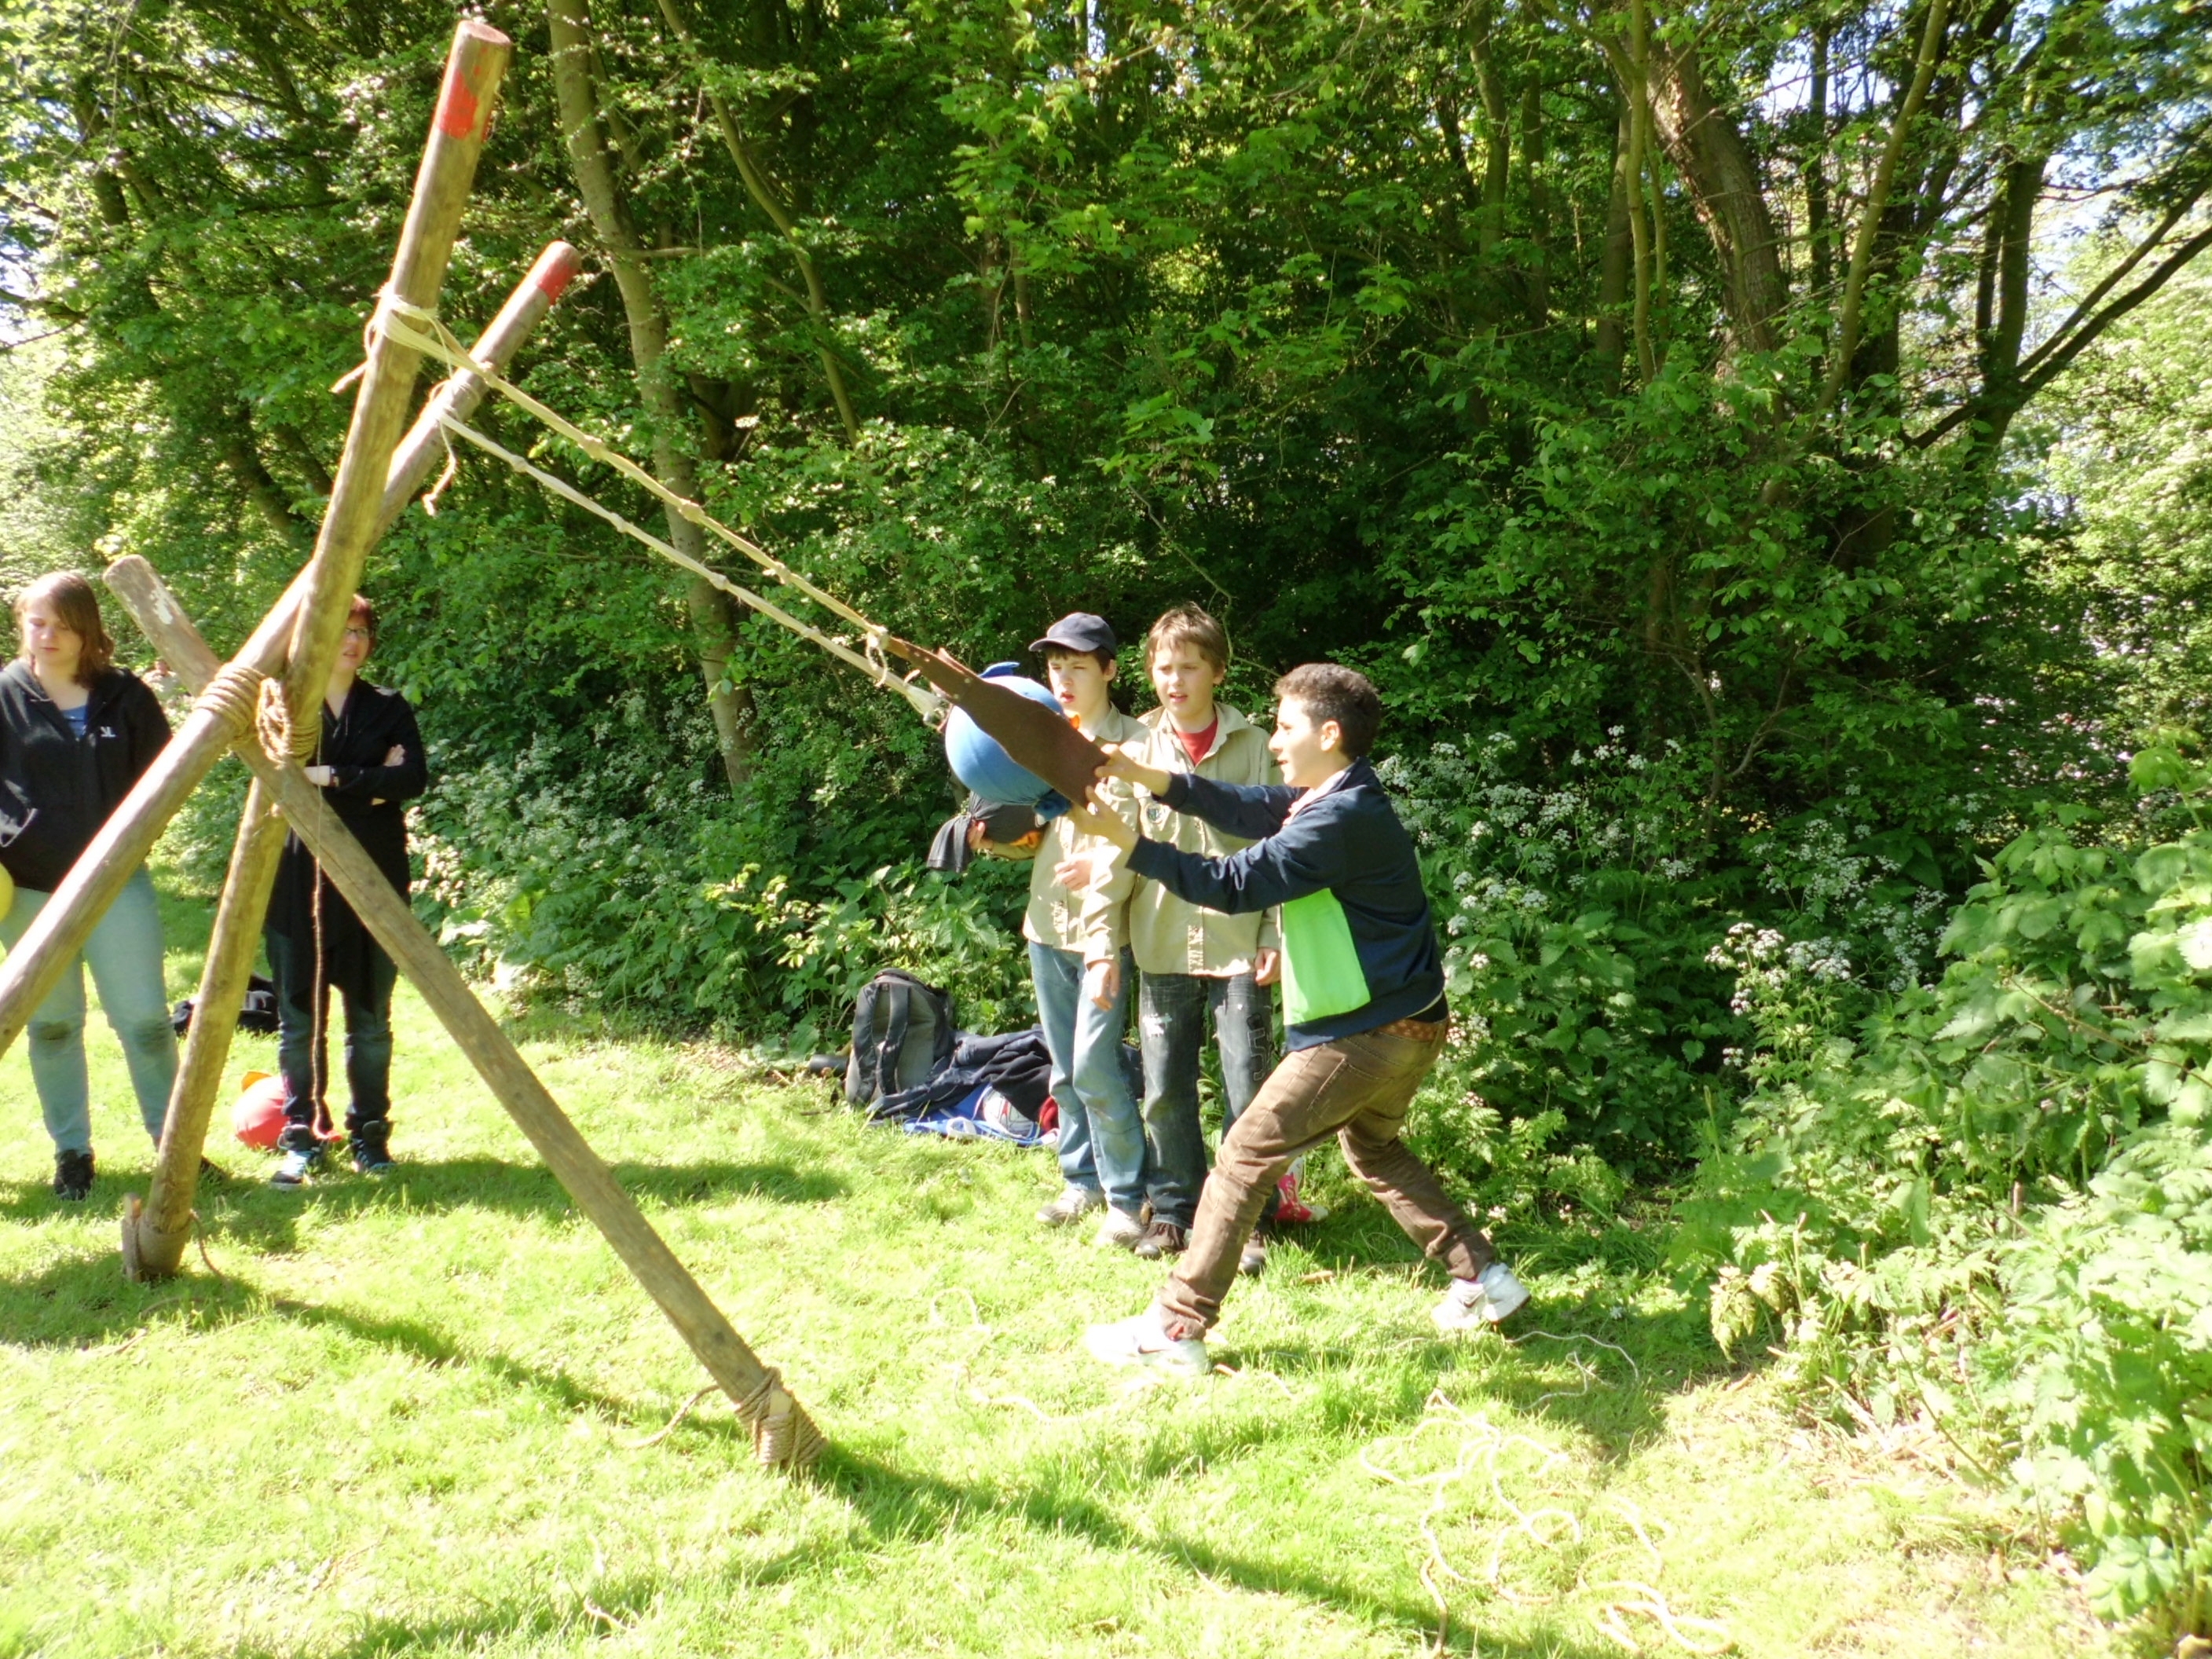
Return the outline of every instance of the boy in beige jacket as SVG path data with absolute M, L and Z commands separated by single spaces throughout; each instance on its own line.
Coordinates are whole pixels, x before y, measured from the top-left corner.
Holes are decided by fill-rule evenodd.
M 1273 984 L 1278 957 L 1274 914 L 1234 915 L 1199 908 L 1154 882 L 1136 880 L 1117 857 L 1104 881 L 1091 889 L 1086 910 L 1102 942 L 1109 919 L 1126 914 L 1126 933 L 1139 980 L 1138 1000 L 1146 1089 L 1142 1109 L 1151 1224 L 1134 1251 L 1147 1259 L 1179 1255 L 1185 1247 L 1208 1165 L 1198 1104 L 1201 1051 L 1209 1018 L 1220 1055 L 1224 1087 L 1224 1131 L 1242 1113 L 1273 1066 Z M 1159 617 L 1146 636 L 1145 660 L 1161 707 L 1142 719 L 1142 734 L 1121 746 L 1139 764 L 1234 785 L 1273 785 L 1282 781 L 1264 732 L 1214 696 L 1226 673 L 1230 647 L 1221 624 L 1196 605 L 1182 605 Z M 1203 857 L 1220 858 L 1249 843 L 1148 799 L 1127 814 L 1143 835 Z M 1263 1237 L 1255 1234 L 1241 1266 L 1256 1273 L 1264 1262 Z M 1103 943 L 1089 966 L 1100 969 Z
M 1130 1249 L 1142 1239 L 1146 1143 L 1139 1109 L 1121 1062 L 1127 1019 L 1126 901 L 1111 904 L 1070 890 L 1058 866 L 1093 849 L 1109 854 L 1112 848 L 1074 834 L 1065 817 L 1052 819 L 1034 853 L 976 838 L 976 849 L 1000 856 L 1034 859 L 1024 925 L 1040 1024 L 1051 1059 L 1051 1088 L 1059 1112 L 1057 1149 L 1063 1190 L 1037 1212 L 1045 1226 L 1067 1226 L 1099 1210 L 1098 1242 Z M 1030 647 L 1045 659 L 1048 684 L 1069 718 L 1093 741 L 1116 744 L 1136 741 L 1144 728 L 1114 706 L 1109 696 L 1118 646 L 1111 625 L 1091 613 L 1070 613 Z M 1125 793 L 1108 799 L 1133 813 L 1131 799 Z

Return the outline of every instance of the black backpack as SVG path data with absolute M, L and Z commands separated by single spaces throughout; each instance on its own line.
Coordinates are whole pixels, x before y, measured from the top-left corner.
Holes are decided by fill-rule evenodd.
M 924 1083 L 951 1059 L 956 1039 L 951 996 L 901 970 L 888 969 L 860 990 L 856 1003 L 846 1084 L 847 1098 L 850 1103 L 862 1106 Z

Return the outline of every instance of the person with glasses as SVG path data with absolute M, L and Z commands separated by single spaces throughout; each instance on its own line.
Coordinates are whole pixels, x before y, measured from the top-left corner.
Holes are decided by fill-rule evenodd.
M 346 1121 L 353 1166 L 362 1174 L 382 1174 L 393 1167 L 390 1152 L 391 1005 L 398 969 L 295 834 L 287 838 L 264 933 L 279 1005 L 279 1066 L 285 1085 L 286 1124 L 277 1142 L 281 1158 L 271 1183 L 286 1189 L 301 1188 L 324 1163 L 319 1123 L 328 1121 L 326 1027 L 331 991 L 337 991 L 345 1018 L 345 1066 L 350 1100 Z M 318 745 L 304 771 L 331 813 L 350 830 L 399 896 L 408 896 L 410 877 L 404 804 L 423 793 L 429 781 L 416 713 L 398 692 L 359 677 L 378 640 L 378 613 L 367 599 L 356 595 L 323 701 Z
M 21 654 L 0 670 L 0 861 L 15 889 L 0 920 L 0 940 L 12 950 L 98 831 L 167 743 L 169 726 L 155 694 L 136 677 L 117 667 L 94 589 L 81 574 L 57 572 L 33 581 L 15 598 Z M 158 1142 L 179 1059 L 164 984 L 162 930 L 154 888 L 143 866 L 133 872 L 27 1027 L 29 1066 L 47 1129 L 56 1149 L 55 1194 L 70 1203 L 88 1198 L 94 1177 L 86 1056 L 84 970 L 89 968 L 107 1019 L 120 1042 L 144 1128 Z

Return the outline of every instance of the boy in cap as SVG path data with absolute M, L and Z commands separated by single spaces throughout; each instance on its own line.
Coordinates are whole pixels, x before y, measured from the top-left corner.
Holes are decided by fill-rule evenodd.
M 1242 1114 L 1273 1065 L 1273 986 L 1277 971 L 1276 925 L 1273 913 L 1228 915 L 1194 904 L 1158 883 L 1137 880 L 1117 856 L 1108 876 L 1091 886 L 1088 904 L 1103 913 L 1125 908 L 1130 950 L 1139 973 L 1138 1010 L 1145 1084 L 1143 1109 L 1152 1222 L 1134 1253 L 1146 1260 L 1177 1255 L 1186 1248 L 1208 1165 L 1198 1104 L 1201 1052 L 1209 1017 L 1222 1061 L 1224 1133 Z M 1228 672 L 1229 642 L 1221 624 L 1199 606 L 1185 604 L 1156 619 L 1145 641 L 1146 667 L 1161 706 L 1142 718 L 1143 737 L 1122 749 L 1134 763 L 1164 773 L 1187 773 L 1231 785 L 1275 785 L 1282 781 L 1264 732 L 1214 696 Z M 1223 858 L 1250 843 L 1154 799 L 1135 821 L 1153 839 L 1208 858 Z M 1264 1264 L 1264 1247 L 1256 1233 L 1239 1259 L 1244 1272 L 1258 1272 Z
M 1174 811 L 1193 814 L 1255 844 L 1216 860 L 1139 837 L 1115 811 L 1077 809 L 1074 827 L 1125 849 L 1130 869 L 1194 902 L 1236 915 L 1280 906 L 1288 1054 L 1229 1132 L 1203 1189 L 1188 1249 L 1146 1313 L 1087 1331 L 1086 1344 L 1099 1358 L 1200 1375 L 1210 1367 L 1204 1340 L 1236 1275 L 1239 1255 L 1280 1174 L 1297 1153 L 1335 1133 L 1348 1163 L 1427 1255 L 1446 1265 L 1453 1282 L 1431 1318 L 1449 1334 L 1502 1321 L 1527 1302 L 1527 1291 L 1495 1257 L 1491 1244 L 1399 1137 L 1407 1108 L 1441 1051 L 1448 1021 L 1439 951 L 1413 847 L 1366 756 L 1380 722 L 1380 699 L 1364 676 L 1329 664 L 1306 664 L 1280 679 L 1272 745 L 1285 785 L 1242 787 L 1147 767 L 1116 752 L 1103 775 L 1133 783 Z
M 1064 1186 L 1059 1195 L 1037 1212 L 1046 1226 L 1067 1226 L 1103 1208 L 1097 1241 L 1131 1249 L 1144 1237 L 1145 1142 L 1139 1108 L 1122 1066 L 1122 1040 L 1127 1026 L 1126 906 L 1091 907 L 1060 878 L 1060 864 L 1098 848 L 1061 817 L 1052 820 L 1033 852 L 988 842 L 975 828 L 979 848 L 1003 856 L 1034 858 L 1024 926 L 1039 1021 L 1052 1061 L 1051 1093 L 1059 1108 L 1058 1157 Z M 1095 614 L 1078 612 L 1063 617 L 1029 648 L 1045 656 L 1048 684 L 1063 709 L 1085 735 L 1102 744 L 1129 743 L 1144 735 L 1141 725 L 1114 707 L 1109 692 L 1119 645 L 1110 625 Z

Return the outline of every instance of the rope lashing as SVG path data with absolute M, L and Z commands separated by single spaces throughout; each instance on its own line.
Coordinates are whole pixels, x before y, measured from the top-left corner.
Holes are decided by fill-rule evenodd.
M 311 724 L 294 725 L 282 681 L 264 678 L 260 683 L 252 724 L 264 754 L 276 764 L 302 763 L 314 754 L 319 735 Z
M 862 654 L 658 538 L 569 483 L 459 420 L 446 416 L 441 422 L 443 430 L 475 446 L 553 493 L 598 517 L 671 562 L 695 574 L 872 678 L 881 687 L 900 693 L 925 720 L 933 721 L 943 713 L 944 701 L 929 687 L 892 674 L 879 647 L 885 631 L 870 625 L 864 638 L 867 655 Z
M 206 710 L 222 720 L 235 737 L 244 735 L 256 726 L 256 712 L 261 687 L 267 684 L 265 677 L 247 664 L 234 661 L 225 664 L 195 701 L 194 708 Z
M 826 1447 L 825 1439 L 783 1385 L 778 1370 L 765 1366 L 758 1382 L 734 1404 L 738 1415 L 751 1428 L 757 1457 L 763 1466 L 774 1468 L 802 1468 L 812 1463 Z
M 433 312 L 386 291 L 382 295 L 368 326 L 393 341 L 439 359 L 453 369 L 476 374 L 490 387 L 583 451 L 647 490 L 679 516 L 730 545 L 786 584 L 869 635 L 884 633 L 876 624 L 748 538 L 713 517 L 700 504 L 676 493 L 595 434 L 586 432 L 506 380 L 496 369 L 471 356 Z

